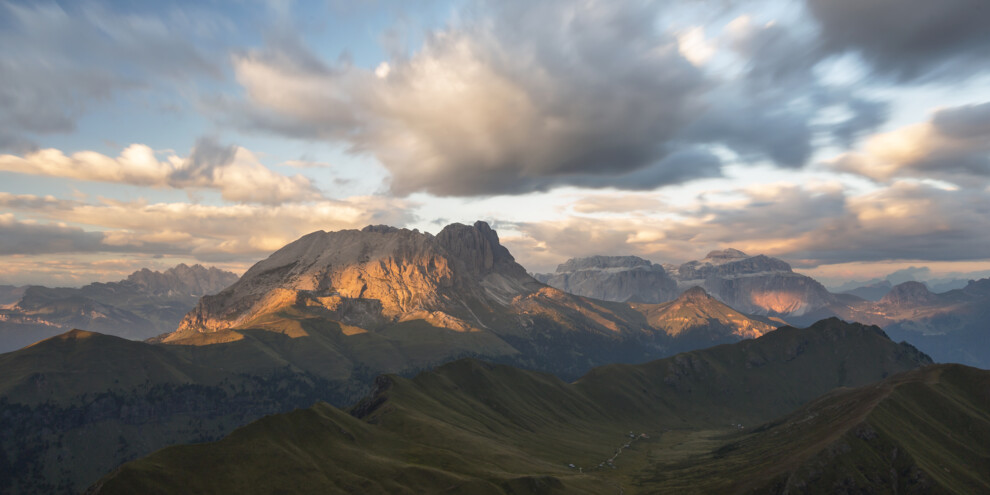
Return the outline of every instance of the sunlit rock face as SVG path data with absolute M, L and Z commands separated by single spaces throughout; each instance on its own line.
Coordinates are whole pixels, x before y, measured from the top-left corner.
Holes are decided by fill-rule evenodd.
M 793 272 L 789 264 L 781 260 L 762 255 L 750 256 L 740 250 L 728 249 L 709 253 L 704 259 L 683 264 L 673 273 L 681 290 L 699 285 L 717 298 L 737 310 L 748 313 L 787 316 L 799 316 L 834 303 L 834 296 L 823 286 L 812 278 Z
M 417 231 L 383 226 L 370 226 L 360 230 L 311 233 L 284 247 L 249 269 L 238 282 L 216 296 L 204 297 L 196 308 L 186 316 L 176 333 L 166 337 L 165 341 L 181 339 L 191 332 L 208 332 L 241 326 L 257 316 L 296 306 L 323 308 L 328 318 L 352 324 L 371 326 L 412 319 L 424 319 L 440 327 L 462 330 L 484 325 L 474 312 L 510 303 L 516 296 L 536 290 L 542 286 L 527 274 L 499 242 L 497 234 L 483 221 L 472 226 L 452 224 L 435 236 Z
M 693 287 L 680 295 L 675 300 L 648 308 L 643 308 L 648 321 L 654 327 L 663 328 L 666 333 L 673 336 L 707 339 L 713 342 L 731 341 L 733 337 L 738 339 L 759 337 L 768 332 L 774 330 L 777 326 L 765 321 L 755 320 L 719 301 L 707 293 L 700 287 Z
M 593 257 L 571 259 L 558 266 L 555 273 L 536 275 L 537 279 L 554 287 L 573 294 L 610 301 L 629 302 L 656 303 L 669 301 L 678 296 L 677 283 L 667 273 L 663 267 L 641 258 L 633 256 L 591 256 Z

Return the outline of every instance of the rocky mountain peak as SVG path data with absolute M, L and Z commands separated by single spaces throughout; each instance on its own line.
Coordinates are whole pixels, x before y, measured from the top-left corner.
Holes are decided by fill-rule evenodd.
M 558 266 L 555 273 L 535 275 L 537 279 L 563 291 L 582 296 L 613 301 L 655 303 L 670 301 L 677 295 L 677 285 L 662 266 L 654 264 L 648 260 L 634 256 L 592 256 L 583 258 L 573 258 Z
M 916 305 L 923 305 L 932 302 L 935 298 L 935 294 L 932 293 L 924 283 L 915 281 L 908 281 L 895 286 L 881 299 L 880 303 L 893 306 Z
M 709 252 L 704 259 L 713 262 L 726 262 L 751 257 L 740 250 L 730 248 L 722 250 L 716 250 Z
M 145 292 L 157 295 L 197 295 L 214 294 L 236 282 L 238 278 L 236 274 L 213 267 L 207 268 L 199 264 L 189 266 L 183 263 L 162 272 L 154 271 L 144 268 L 129 275 L 125 282 L 135 285 Z
M 643 268 L 663 271 L 662 267 L 658 265 L 654 265 L 651 261 L 635 256 L 607 256 L 598 255 L 582 258 L 572 258 L 557 266 L 556 273 L 565 273 L 583 270 L 622 269 L 630 269 Z
M 680 302 L 699 303 L 706 303 L 715 299 L 710 295 L 701 286 L 693 286 L 682 293 L 676 300 Z
M 501 245 L 497 234 L 486 222 L 478 221 L 472 226 L 457 223 L 446 226 L 437 236 L 436 240 L 443 249 L 452 256 L 461 260 L 476 273 L 487 274 L 494 270 L 497 264 L 503 265 L 503 268 L 513 270 L 519 266 L 506 248 Z
M 467 304 L 472 301 L 484 306 L 505 304 L 516 296 L 540 288 L 539 283 L 527 274 L 500 242 L 497 233 L 484 221 L 473 225 L 451 224 L 435 236 L 417 231 L 384 226 L 370 226 L 360 230 L 311 233 L 287 245 L 248 270 L 238 282 L 215 297 L 202 299 L 198 307 L 186 317 L 179 330 L 211 331 L 232 327 L 260 314 L 269 313 L 285 306 L 300 306 L 325 309 L 332 318 L 359 326 L 380 325 L 390 321 L 409 319 L 425 319 L 439 326 L 465 328 L 472 326 L 464 320 L 477 320 Z

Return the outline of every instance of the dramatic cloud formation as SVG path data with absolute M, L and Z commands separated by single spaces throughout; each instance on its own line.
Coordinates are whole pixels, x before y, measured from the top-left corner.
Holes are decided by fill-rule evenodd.
M 962 187 L 985 187 L 990 176 L 990 103 L 937 110 L 928 122 L 908 126 L 886 133 L 871 136 L 860 151 L 846 153 L 832 160 L 831 164 L 839 170 L 857 173 L 876 180 L 883 181 L 896 177 L 934 178 L 950 181 Z
M 157 187 L 216 189 L 228 201 L 277 204 L 289 201 L 297 202 L 320 199 L 320 195 L 309 179 L 299 175 L 289 177 L 273 172 L 261 164 L 250 150 L 234 146 L 221 146 L 210 139 L 200 139 L 188 157 L 184 159 L 172 154 L 163 161 L 159 161 L 154 150 L 145 145 L 134 144 L 124 149 L 116 159 L 91 151 L 83 151 L 67 156 L 59 150 L 47 149 L 29 153 L 22 157 L 11 155 L 0 155 L 0 170 L 25 174 L 42 175 L 90 181 L 97 181 Z
M 824 48 L 833 51 L 853 50 L 858 53 L 879 72 L 901 80 L 924 78 L 957 77 L 984 70 L 990 59 L 990 6 L 983 0 L 806 0 L 809 10 L 821 24 Z
M 434 230 L 451 221 L 492 220 L 513 252 L 529 269 L 550 269 L 570 256 L 635 254 L 679 263 L 725 247 L 780 256 L 800 266 L 851 278 L 858 266 L 872 262 L 882 276 L 903 267 L 942 264 L 931 273 L 988 269 L 990 154 L 990 95 L 982 84 L 990 74 L 990 11 L 985 0 L 759 0 L 580 0 L 441 0 L 361 4 L 333 2 L 43 2 L 0 0 L 0 176 L 8 186 L 0 194 L 0 280 L 28 280 L 32 261 L 54 281 L 98 276 L 97 264 L 116 274 L 142 261 L 195 260 L 243 266 L 307 232 L 388 224 Z
M 444 29 L 430 33 L 421 49 L 407 57 L 396 57 L 372 70 L 354 66 L 346 60 L 331 65 L 310 53 L 298 40 L 281 38 L 266 48 L 234 57 L 237 80 L 245 88 L 246 100 L 221 99 L 210 102 L 233 124 L 303 138 L 346 142 L 355 151 L 371 153 L 391 172 L 391 191 L 401 195 L 422 191 L 441 196 L 508 194 L 547 190 L 562 185 L 639 190 L 721 175 L 722 160 L 704 146 L 723 145 L 747 161 L 765 160 L 795 169 L 807 164 L 816 134 L 826 133 L 846 142 L 884 122 L 886 106 L 857 97 L 849 88 L 824 86 L 813 74 L 812 42 L 776 25 L 758 26 L 745 17 L 731 23 L 722 39 L 705 40 L 699 29 L 669 33 L 657 27 L 666 10 L 648 2 L 508 2 L 479 3 L 477 12 Z M 736 76 L 710 74 L 703 66 L 720 44 L 747 70 Z M 841 105 L 851 115 L 843 122 L 812 124 L 820 110 Z

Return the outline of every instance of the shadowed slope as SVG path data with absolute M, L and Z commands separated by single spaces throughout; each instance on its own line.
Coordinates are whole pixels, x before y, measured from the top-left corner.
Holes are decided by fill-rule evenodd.
M 614 454 L 617 442 L 630 442 L 629 431 L 657 436 L 669 428 L 724 428 L 739 421 L 767 421 L 837 386 L 859 385 L 931 362 L 914 349 L 891 342 L 879 329 L 829 320 L 805 330 L 784 328 L 755 340 L 688 353 L 642 365 L 615 365 L 598 368 L 571 385 L 552 376 L 469 359 L 456 361 L 410 380 L 394 376 L 379 377 L 374 392 L 351 409 L 351 417 L 325 405 L 261 420 L 215 444 L 168 448 L 144 459 L 127 464 L 97 485 L 98 493 L 204 493 L 234 489 L 246 493 L 267 493 L 280 486 L 295 491 L 390 493 L 408 485 L 409 493 L 441 491 L 491 493 L 601 493 L 616 490 L 616 478 L 588 472 Z M 212 460 L 229 459 L 219 470 Z M 570 463 L 585 468 L 585 472 L 566 467 Z
M 959 365 L 936 365 L 894 376 L 879 384 L 833 392 L 781 419 L 751 433 L 729 437 L 726 444 L 710 454 L 688 459 L 680 463 L 652 467 L 637 477 L 636 487 L 645 492 L 712 493 L 914 493 L 987 493 L 990 488 L 990 373 Z

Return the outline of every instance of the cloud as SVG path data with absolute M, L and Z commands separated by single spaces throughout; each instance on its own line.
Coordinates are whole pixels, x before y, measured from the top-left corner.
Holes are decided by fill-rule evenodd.
M 990 59 L 990 9 L 984 0 L 805 0 L 808 9 L 821 25 L 822 42 L 828 51 L 855 51 L 878 72 L 901 81 L 962 77 L 985 70 Z
M 202 261 L 254 261 L 307 233 L 318 230 L 338 230 L 376 224 L 404 225 L 412 221 L 407 201 L 378 197 L 355 197 L 337 201 L 325 200 L 307 203 L 289 203 L 278 205 L 243 204 L 218 206 L 183 203 L 162 203 L 103 201 L 99 203 L 63 202 L 53 205 L 51 200 L 37 196 L 0 194 L 0 205 L 33 218 L 29 220 L 18 220 L 10 213 L 0 216 L 0 254 L 17 254 L 28 255 L 48 253 L 139 253 L 189 256 Z
M 408 55 L 400 51 L 374 68 L 355 66 L 346 56 L 332 63 L 311 54 L 300 40 L 282 36 L 261 49 L 235 54 L 232 65 L 245 97 L 215 96 L 207 102 L 224 124 L 303 139 L 316 139 L 347 143 L 352 152 L 372 154 L 391 172 L 390 190 L 399 196 L 421 191 L 440 196 L 519 194 L 565 186 L 643 190 L 721 175 L 724 156 L 706 151 L 709 144 L 723 145 L 746 161 L 765 161 L 792 168 L 806 166 L 816 135 L 824 133 L 849 142 L 885 120 L 885 106 L 859 97 L 850 89 L 823 85 L 811 71 L 821 56 L 808 56 L 813 43 L 797 34 L 801 30 L 739 22 L 726 34 L 705 38 L 701 28 L 659 27 L 676 16 L 676 8 L 648 2 L 554 1 L 538 3 L 514 1 L 474 2 L 443 29 L 428 32 L 422 47 Z M 827 107 L 842 106 L 851 117 L 842 123 L 814 124 L 815 117 Z M 738 74 L 707 68 L 706 61 L 722 56 L 747 69 Z
M 15 219 L 13 214 L 0 214 L 0 255 L 23 254 L 41 254 L 75 252 L 87 252 L 99 249 L 102 241 L 102 235 L 97 232 L 86 232 L 81 229 L 55 224 L 42 224 L 22 222 Z
M 238 146 L 222 146 L 207 137 L 198 140 L 189 156 L 183 159 L 172 153 L 161 161 L 150 147 L 140 144 L 133 144 L 126 148 L 115 158 L 91 151 L 76 152 L 68 156 L 56 149 L 44 149 L 29 153 L 21 157 L 14 155 L 0 155 L 0 170 L 19 173 L 144 186 L 218 190 L 226 201 L 272 204 L 316 200 L 322 197 L 310 180 L 301 175 L 285 176 L 274 172 L 262 165 L 251 151 Z
M 963 186 L 984 186 L 990 176 L 990 102 L 936 110 L 927 122 L 910 125 L 885 133 L 874 135 L 868 138 L 861 150 L 845 153 L 828 162 L 838 170 L 855 173 L 880 181 L 886 181 L 899 177 L 931 178 L 948 180 Z
M 235 71 L 250 101 L 247 120 L 251 125 L 303 137 L 319 137 L 349 141 L 355 150 L 373 153 L 392 173 L 391 189 L 398 194 L 424 191 L 443 196 L 516 193 L 544 190 L 563 184 L 579 184 L 590 187 L 651 187 L 719 173 L 719 164 L 709 155 L 696 167 L 686 167 L 676 154 L 684 150 L 670 140 L 700 110 L 695 98 L 705 86 L 700 72 L 678 52 L 676 39 L 657 32 L 651 21 L 655 13 L 638 3 L 548 2 L 535 5 L 508 2 L 491 5 L 487 18 L 469 20 L 455 27 L 431 33 L 420 51 L 407 58 L 389 61 L 387 71 L 362 69 L 343 62 L 331 67 L 295 49 L 251 52 L 234 58 Z
M 990 199 L 983 191 L 965 190 L 950 191 L 922 183 L 901 181 L 867 194 L 851 195 L 836 183 L 795 185 L 782 183 L 699 196 L 694 204 L 676 208 L 670 203 L 661 208 L 663 215 L 644 214 L 617 218 L 600 214 L 584 214 L 585 209 L 574 209 L 577 213 L 561 220 L 505 224 L 522 235 L 507 237 L 506 243 L 520 262 L 532 270 L 546 271 L 568 258 L 602 254 L 634 254 L 661 262 L 679 263 L 703 257 L 708 251 L 733 247 L 752 254 L 762 253 L 783 258 L 800 267 L 814 267 L 826 264 L 900 260 L 956 261 L 988 259 L 983 247 L 990 243 Z
M 0 4 L 0 18 L 4 18 L 4 27 L 0 32 L 0 45 L 8 48 L 0 52 L 0 72 L 3 82 L 0 89 L 0 147 L 24 151 L 32 148 L 31 136 L 74 131 L 77 119 L 96 102 L 105 102 L 121 92 L 182 83 L 201 77 L 220 78 L 220 65 L 202 47 L 210 45 L 203 40 L 224 32 L 224 24 L 207 13 L 196 10 L 152 15 L 107 10 L 94 3 L 72 3 L 61 5 L 51 2 L 4 2 Z

